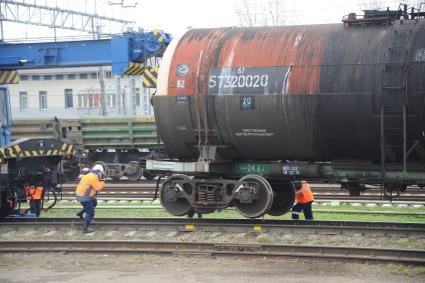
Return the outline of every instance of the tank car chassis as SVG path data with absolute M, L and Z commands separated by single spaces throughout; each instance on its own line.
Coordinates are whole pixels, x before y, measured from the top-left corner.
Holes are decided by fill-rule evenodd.
M 152 173 L 169 176 L 160 188 L 159 197 L 162 205 L 170 213 L 176 216 L 182 216 L 193 210 L 202 213 L 209 213 L 216 210 L 234 206 L 241 215 L 250 218 L 256 218 L 268 214 L 274 216 L 282 215 L 289 211 L 294 203 L 295 195 L 291 180 L 307 180 L 321 182 L 336 182 L 341 183 L 341 188 L 350 190 L 350 195 L 359 195 L 366 185 L 377 185 L 383 189 L 384 197 L 395 197 L 409 185 L 425 186 L 425 173 L 424 166 L 409 165 L 407 173 L 400 165 L 386 165 L 385 179 L 382 179 L 381 165 L 377 164 L 330 162 L 317 163 L 272 161 L 258 162 L 195 161 L 189 162 L 170 160 L 148 160 L 146 166 L 147 170 Z

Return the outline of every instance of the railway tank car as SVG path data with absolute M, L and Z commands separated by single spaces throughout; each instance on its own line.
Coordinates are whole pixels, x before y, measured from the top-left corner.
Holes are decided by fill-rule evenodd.
M 294 193 L 289 181 L 293 179 L 331 180 L 340 182 L 351 190 L 359 190 L 363 184 L 379 184 L 386 192 L 399 191 L 411 184 L 423 184 L 425 177 L 424 119 L 425 93 L 425 21 L 421 13 L 395 11 L 384 13 L 369 11 L 369 15 L 359 20 L 352 15 L 345 23 L 302 26 L 239 28 L 194 29 L 189 31 L 169 46 L 163 59 L 159 77 L 159 86 L 153 102 L 158 131 L 167 149 L 176 159 L 148 162 L 148 169 L 159 172 L 168 171 L 182 173 L 170 177 L 161 188 L 160 196 L 163 206 L 173 215 L 183 215 L 193 208 L 206 212 L 233 205 L 246 217 L 258 217 L 266 214 L 279 215 L 288 211 L 293 203 Z

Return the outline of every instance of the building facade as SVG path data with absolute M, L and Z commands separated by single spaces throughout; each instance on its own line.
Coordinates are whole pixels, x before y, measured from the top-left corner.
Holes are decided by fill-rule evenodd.
M 81 67 L 77 68 L 38 69 L 30 70 L 19 70 L 20 84 L 9 85 L 11 99 L 13 118 L 51 118 L 55 117 L 62 118 L 73 118 L 85 115 L 153 115 L 150 99 L 154 89 L 143 88 L 143 76 L 120 76 L 112 75 L 110 67 Z M 104 78 L 105 94 L 103 100 L 100 81 L 100 73 Z

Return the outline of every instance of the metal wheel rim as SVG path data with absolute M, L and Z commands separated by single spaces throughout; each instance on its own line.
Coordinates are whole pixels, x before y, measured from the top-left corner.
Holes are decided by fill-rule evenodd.
M 185 215 L 189 212 L 191 211 L 192 207 L 190 203 L 185 199 L 184 198 L 180 198 L 178 202 L 182 206 L 184 207 L 179 210 L 179 212 L 176 208 L 176 210 L 172 210 L 170 206 L 166 204 L 168 203 L 172 203 L 164 200 L 164 195 L 165 187 L 167 183 L 173 180 L 189 180 L 189 177 L 185 175 L 181 174 L 177 174 L 170 176 L 162 185 L 160 190 L 159 197 L 161 204 L 166 211 L 171 214 L 175 216 L 181 216 Z M 186 208 L 183 206 L 187 206 Z
M 260 198 L 265 197 L 267 198 L 264 204 L 258 211 L 254 212 L 250 212 L 246 210 L 244 212 L 244 205 L 240 203 L 235 202 L 235 207 L 238 212 L 244 216 L 248 218 L 257 218 L 262 216 L 266 214 L 270 209 L 272 205 L 273 201 L 273 191 L 269 182 L 264 178 L 258 175 L 246 175 L 239 180 L 244 181 L 252 180 L 260 184 L 260 188 L 262 189 L 261 193 Z M 246 208 L 250 208 L 248 205 Z M 257 201 L 259 200 L 254 200 Z
M 136 171 L 132 174 L 130 174 L 126 173 L 125 175 L 128 179 L 132 181 L 136 181 L 140 179 L 143 173 L 143 171 L 141 167 L 140 167 L 138 162 L 136 161 L 132 161 L 128 163 L 136 168 Z

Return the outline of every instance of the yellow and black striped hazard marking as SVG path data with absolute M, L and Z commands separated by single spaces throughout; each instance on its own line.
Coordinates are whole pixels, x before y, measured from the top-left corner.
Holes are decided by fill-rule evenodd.
M 144 64 L 140 63 L 136 63 L 130 62 L 127 69 L 124 73 L 124 75 L 142 75 L 144 72 L 146 68 L 146 67 Z
M 18 157 L 22 158 L 27 157 L 40 157 L 44 156 L 65 155 L 72 155 L 76 152 L 73 145 L 64 143 L 61 149 L 39 150 L 22 150 L 19 145 L 14 145 L 6 148 L 2 147 L 0 149 L 0 160 L 14 158 Z
M 161 43 L 165 40 L 164 39 L 162 32 L 161 32 L 158 30 L 152 30 L 152 32 L 155 37 L 159 43 Z
M 17 71 L 11 70 L 0 70 L 0 84 L 17 84 L 19 81 L 19 77 Z
M 147 88 L 156 88 L 157 86 L 157 82 L 158 70 L 159 70 L 158 66 L 148 66 L 145 71 L 144 74 L 143 82 L 143 86 Z

